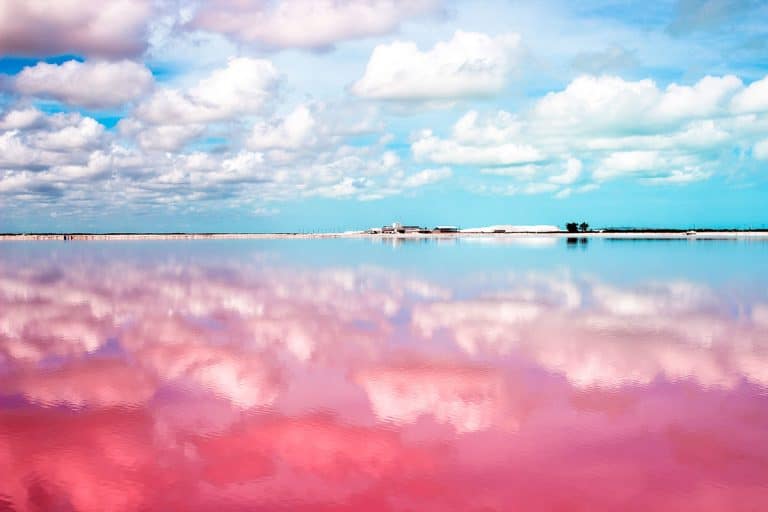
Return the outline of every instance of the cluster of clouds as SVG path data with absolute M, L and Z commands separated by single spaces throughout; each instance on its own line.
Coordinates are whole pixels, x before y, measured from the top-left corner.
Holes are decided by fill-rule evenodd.
M 281 75 L 270 60 L 239 57 L 187 87 L 169 87 L 155 83 L 146 67 L 130 61 L 68 61 L 59 65 L 42 63 L 24 69 L 14 80 L 15 91 L 32 97 L 53 98 L 73 106 L 96 108 L 129 104 L 128 112 L 111 131 L 88 115 L 75 112 L 49 115 L 32 106 L 11 108 L 0 118 L 2 158 L 0 190 L 20 198 L 59 200 L 64 194 L 73 197 L 84 194 L 95 184 L 101 185 L 113 204 L 128 205 L 134 202 L 175 202 L 179 196 L 195 199 L 256 198 L 263 200 L 311 196 L 376 198 L 433 183 L 449 176 L 451 171 L 428 169 L 407 172 L 398 155 L 385 149 L 387 140 L 379 135 L 380 143 L 363 146 L 344 144 L 345 138 L 376 133 L 380 127 L 374 116 L 376 111 L 367 105 L 331 105 L 321 102 L 300 103 L 283 115 L 273 112 Z M 224 147 L 219 152 L 197 147 L 193 144 L 220 136 Z
M 556 192 L 562 196 L 577 190 L 591 190 L 610 179 L 632 177 L 649 184 L 685 183 L 705 179 L 717 172 L 723 160 L 721 156 L 735 151 L 764 160 L 768 128 L 768 77 L 746 85 L 737 77 L 730 75 L 719 77 L 707 76 L 690 86 L 673 84 L 661 89 L 653 80 L 628 81 L 619 77 L 582 75 L 573 80 L 563 90 L 546 94 L 522 114 L 514 114 L 503 110 L 483 115 L 472 109 L 455 122 L 449 135 L 441 137 L 429 129 L 414 134 L 411 147 L 415 160 L 450 165 L 469 165 L 481 167 L 481 173 L 516 177 L 519 182 L 504 188 L 509 193 Z M 586 169 L 585 161 L 589 161 L 591 169 Z M 578 189 L 570 186 L 580 182 Z
M 188 23 L 188 27 L 225 34 L 241 42 L 276 48 L 324 49 L 332 46 L 340 41 L 356 39 L 391 33 L 406 19 L 433 13 L 440 8 L 439 0 L 367 0 L 363 1 L 341 0 L 288 0 L 251 3 L 229 0 L 214 0 L 201 6 Z
M 436 43 L 433 48 L 422 52 L 415 43 L 399 41 L 376 46 L 371 55 L 363 76 L 351 86 L 352 93 L 362 97 L 383 100 L 436 101 L 471 96 L 489 95 L 500 91 L 504 86 L 513 67 L 520 43 L 520 37 L 516 34 L 505 34 L 495 37 L 480 33 L 457 31 L 450 40 Z
M 11 54 L 47 55 L 76 54 L 105 58 L 138 57 L 145 51 L 150 43 L 152 24 L 156 18 L 170 14 L 181 28 L 188 31 L 201 30 L 225 35 L 239 42 L 277 49 L 285 48 L 326 49 L 339 42 L 392 33 L 407 19 L 439 13 L 442 8 L 438 0 L 270 0 L 263 2 L 243 2 L 236 0 L 214 0 L 202 3 L 186 1 L 177 3 L 148 0 L 106 0 L 96 5 L 82 5 L 74 1 L 32 0 L 28 2 L 9 2 L 0 12 L 0 53 Z
M 411 123 L 411 134 L 392 135 L 383 119 L 393 113 L 459 110 L 469 103 L 500 97 L 508 90 L 527 50 L 519 34 L 461 31 L 427 45 L 400 38 L 377 44 L 340 100 L 286 100 L 286 69 L 279 69 L 269 52 L 292 48 L 318 51 L 317 58 L 331 58 L 327 52 L 340 42 L 391 34 L 410 20 L 442 14 L 443 6 L 435 0 L 306 1 L 290 0 L 249 3 L 225 0 L 172 7 L 164 2 L 109 0 L 98 8 L 39 0 L 11 3 L 0 12 L 0 53 L 41 56 L 71 53 L 84 56 L 57 63 L 40 61 L 0 80 L 4 98 L 0 113 L 0 195 L 41 205 L 69 204 L 100 209 L 96 194 L 112 206 L 204 207 L 207 199 L 266 210 L 270 201 L 316 196 L 372 200 L 443 182 L 485 194 L 551 194 L 560 198 L 597 189 L 607 181 L 625 178 L 653 185 L 682 184 L 703 180 L 743 162 L 768 159 L 768 77 L 748 84 L 734 75 L 706 76 L 690 85 L 676 84 L 661 86 L 651 79 L 631 80 L 609 75 L 584 75 L 513 110 L 468 107 L 449 130 Z M 218 66 L 168 80 L 158 79 L 150 68 L 153 23 L 170 13 L 177 32 L 215 34 L 241 45 L 241 56 L 222 59 Z M 105 115 L 119 118 L 115 128 L 96 121 Z

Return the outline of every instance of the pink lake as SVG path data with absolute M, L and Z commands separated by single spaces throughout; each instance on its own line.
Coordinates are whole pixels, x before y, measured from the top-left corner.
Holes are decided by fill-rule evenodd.
M 543 238 L 521 244 L 488 239 L 392 244 L 359 240 L 140 242 L 9 242 L 0 246 L 0 511 L 338 510 L 391 511 L 768 511 L 768 243 L 729 241 L 566 241 Z

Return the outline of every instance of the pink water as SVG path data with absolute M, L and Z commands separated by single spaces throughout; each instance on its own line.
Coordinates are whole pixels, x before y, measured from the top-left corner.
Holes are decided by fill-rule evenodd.
M 207 253 L 197 256 L 198 246 L 107 244 L 4 248 L 0 258 L 0 511 L 340 510 L 573 511 L 768 511 L 768 298 L 762 245 L 703 247 L 593 245 L 581 254 L 565 247 L 415 247 L 401 251 L 368 245 L 317 248 L 309 243 L 205 246 Z M 659 267 L 641 264 L 661 251 Z

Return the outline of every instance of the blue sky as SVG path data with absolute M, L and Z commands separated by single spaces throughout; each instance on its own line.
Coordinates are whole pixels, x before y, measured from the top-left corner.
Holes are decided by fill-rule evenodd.
M 99 3 L 8 0 L 0 11 L 0 231 L 316 231 L 356 229 L 398 221 L 428 225 L 555 224 L 584 219 L 594 226 L 768 226 L 768 60 L 768 2 L 726 0 L 648 2 L 506 2 L 418 0 L 283 0 L 265 1 L 109 0 Z

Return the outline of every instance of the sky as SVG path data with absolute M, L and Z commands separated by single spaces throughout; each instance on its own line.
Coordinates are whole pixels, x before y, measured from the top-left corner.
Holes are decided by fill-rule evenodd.
M 768 2 L 735 0 L 621 1 L 297 0 L 101 0 L 0 0 L 0 232 L 117 231 L 307 232 L 353 230 L 397 222 L 424 225 L 556 224 L 583 220 L 596 227 L 767 227 L 768 215 Z

